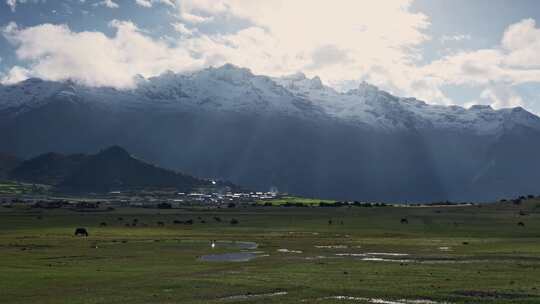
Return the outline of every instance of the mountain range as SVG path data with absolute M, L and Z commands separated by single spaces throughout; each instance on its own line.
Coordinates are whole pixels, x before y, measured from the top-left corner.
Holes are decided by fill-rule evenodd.
M 31 79 L 12 85 L 0 86 L 0 151 L 22 158 L 29 158 L 50 151 L 62 153 L 91 153 L 105 146 L 120 145 L 153 163 L 194 175 L 219 178 L 262 191 L 276 186 L 280 191 L 315 197 L 393 202 L 464 200 L 482 201 L 540 192 L 540 159 L 536 156 L 540 145 L 540 118 L 520 107 L 496 110 L 482 105 L 469 107 L 432 105 L 414 98 L 400 98 L 366 83 L 346 92 L 339 92 L 323 84 L 318 77 L 308 78 L 302 73 L 276 78 L 253 74 L 250 70 L 228 64 L 189 73 L 167 73 L 147 79 L 139 77 L 135 88 L 123 90 L 107 87 L 87 87 L 70 81 L 58 82 Z

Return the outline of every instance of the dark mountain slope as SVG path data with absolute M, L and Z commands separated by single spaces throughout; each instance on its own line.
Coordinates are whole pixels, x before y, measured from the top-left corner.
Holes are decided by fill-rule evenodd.
M 97 154 L 91 157 L 62 181 L 58 184 L 58 188 L 65 191 L 76 192 L 105 192 L 113 190 L 132 189 L 147 189 L 174 188 L 183 191 L 187 191 L 192 189 L 197 186 L 209 185 L 209 181 L 203 181 L 190 176 L 157 167 L 137 159 L 128 154 L 125 150 L 117 146 L 113 146 L 104 150 Z
M 53 185 L 57 185 L 78 168 L 86 161 L 90 158 L 84 154 L 66 155 L 55 153 L 47 153 L 23 162 L 9 173 L 9 178 L 15 180 L 34 183 Z
M 517 126 L 506 130 L 501 135 L 493 144 L 490 149 L 483 167 L 473 176 L 471 176 L 471 186 L 468 190 L 475 189 L 477 193 L 480 193 L 489 191 L 495 197 L 515 197 L 530 194 L 537 195 L 540 191 L 540 132 L 524 127 Z M 509 184 L 513 185 L 511 190 L 507 189 Z
M 23 161 L 12 155 L 1 153 L 0 154 L 0 180 L 5 179 L 8 177 L 9 172 L 19 165 L 19 164 Z
M 112 190 L 129 190 L 173 188 L 182 191 L 189 191 L 195 187 L 208 186 L 210 181 L 198 179 L 191 176 L 160 168 L 135 158 L 122 148 L 114 146 L 93 155 L 76 154 L 72 155 L 65 155 L 54 153 L 47 153 L 23 162 L 10 172 L 9 178 L 15 180 L 36 183 L 54 185 L 59 191 L 80 193 L 95 192 L 108 192 Z
M 325 119 L 317 120 L 283 116 L 272 114 L 252 115 L 248 113 L 216 112 L 172 112 L 131 110 L 107 112 L 82 104 L 78 107 L 70 104 L 72 114 L 64 113 L 65 117 L 76 117 L 80 119 L 74 124 L 70 118 L 63 123 L 60 118 L 40 136 L 40 140 L 61 151 L 92 151 L 97 146 L 120 145 L 156 164 L 198 176 L 219 178 L 254 189 L 267 190 L 274 185 L 281 191 L 310 196 L 340 199 L 358 199 L 392 201 L 433 200 L 446 197 L 434 170 L 422 138 L 418 133 L 409 131 L 391 133 L 362 128 L 338 121 Z M 34 133 L 56 113 L 36 109 L 18 117 L 17 129 L 26 134 Z M 20 152 L 40 153 L 44 147 L 30 140 L 36 137 L 29 135 L 20 138 L 8 145 Z M 56 107 L 65 108 L 61 102 L 48 104 L 47 108 Z M 68 129 L 68 140 L 55 134 L 62 134 L 64 129 Z M 84 140 L 76 139 L 78 134 L 84 134 Z M 63 186 L 78 187 L 79 182 Z M 91 123 L 99 117 L 98 124 Z M 32 122 L 27 124 L 21 123 L 28 120 Z

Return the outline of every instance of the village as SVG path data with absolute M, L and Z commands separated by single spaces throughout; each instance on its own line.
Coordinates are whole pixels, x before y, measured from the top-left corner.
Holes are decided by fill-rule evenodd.
M 237 205 L 246 204 L 258 204 L 262 202 L 278 199 L 287 195 L 283 193 L 273 192 L 227 192 L 223 193 L 213 192 L 208 193 L 204 192 L 192 192 L 186 193 L 182 192 L 150 191 L 139 192 L 133 191 L 127 192 L 113 191 L 105 195 L 68 196 L 64 195 L 60 196 L 42 196 L 36 195 L 20 196 L 4 196 L 0 198 L 0 204 L 7 209 L 15 205 L 23 205 L 35 208 L 54 209 L 58 208 L 87 210 L 112 209 L 121 207 L 144 208 L 170 209 L 194 206 L 213 208 L 233 207 Z
M 192 205 L 212 207 L 233 206 L 230 204 L 255 203 L 266 200 L 276 199 L 285 195 L 274 192 L 241 192 L 239 193 L 227 192 L 223 194 L 215 192 L 209 193 L 192 192 L 188 193 L 178 192 L 175 197 L 157 198 L 153 197 L 140 200 L 136 198 L 133 200 L 127 200 L 120 201 L 120 206 L 126 207 L 161 208 L 178 208 Z

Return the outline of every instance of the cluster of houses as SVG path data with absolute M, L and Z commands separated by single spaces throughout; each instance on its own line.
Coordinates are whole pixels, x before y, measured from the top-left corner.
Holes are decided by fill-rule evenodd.
M 227 192 L 223 194 L 221 193 L 213 193 L 209 194 L 203 193 L 178 193 L 178 198 L 175 200 L 186 201 L 192 201 L 208 203 L 239 202 L 251 202 L 255 201 L 262 200 L 274 199 L 278 197 L 278 193 L 274 192 L 260 192 L 238 193 Z
M 197 192 L 185 193 L 180 192 L 173 196 L 158 198 L 145 198 L 116 201 L 120 206 L 131 207 L 136 207 L 151 208 L 155 207 L 170 208 L 176 208 L 188 205 L 203 205 L 211 207 L 213 206 L 218 207 L 224 205 L 247 203 L 254 203 L 258 201 L 275 199 L 282 196 L 282 195 L 275 192 L 260 192 L 238 193 L 229 192 L 225 193 L 201 193 Z
M 264 200 L 269 200 L 278 198 L 282 196 L 276 192 L 251 192 L 201 193 L 197 192 L 185 193 L 173 193 L 169 195 L 162 196 L 158 195 L 133 195 L 116 192 L 105 196 L 84 200 L 77 199 L 37 198 L 33 197 L 21 198 L 4 198 L 0 203 L 4 207 L 9 207 L 16 204 L 21 204 L 34 208 L 53 209 L 60 208 L 71 209 L 98 210 L 117 207 L 163 208 L 178 208 L 184 206 L 190 206 L 203 205 L 209 207 L 221 207 L 242 204 L 254 203 Z

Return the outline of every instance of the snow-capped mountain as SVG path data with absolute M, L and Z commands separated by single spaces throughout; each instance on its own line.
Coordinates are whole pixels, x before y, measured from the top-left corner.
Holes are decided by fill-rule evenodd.
M 93 88 L 77 85 L 72 82 L 54 82 L 30 79 L 15 85 L 0 86 L 0 110 L 15 109 L 17 114 L 42 105 L 55 97 L 76 98 L 123 107 L 159 107 L 169 110 L 213 110 L 257 113 L 270 112 L 300 116 L 325 116 L 335 119 L 386 130 L 392 130 L 405 128 L 465 130 L 485 134 L 493 133 L 515 125 L 525 125 L 540 130 L 540 118 L 521 108 L 495 110 L 488 106 L 477 105 L 468 109 L 458 106 L 432 105 L 414 98 L 402 98 L 394 96 L 367 83 L 362 83 L 355 89 L 344 92 L 339 92 L 323 84 L 319 77 L 308 78 L 302 73 L 277 78 L 255 75 L 249 70 L 228 64 L 218 68 L 208 68 L 197 72 L 186 74 L 167 73 L 147 79 L 140 77 L 137 81 L 137 87 L 130 90 L 117 90 L 113 88 Z
M 243 68 L 239 68 L 230 64 L 227 64 L 219 68 L 210 68 L 190 74 L 176 74 L 171 72 L 146 80 L 140 81 L 135 93 L 151 102 L 173 103 L 178 107 L 184 107 L 212 109 L 227 111 L 258 112 L 262 111 L 266 112 L 271 111 L 290 114 L 305 115 L 305 110 L 317 110 L 310 101 L 303 98 L 299 98 L 268 77 L 251 74 L 250 70 Z
M 461 107 L 432 105 L 414 98 L 400 98 L 364 82 L 351 91 L 341 92 L 324 85 L 318 77 L 309 78 L 301 73 L 277 78 L 255 75 L 250 70 L 229 65 L 181 74 L 169 72 L 153 78 L 138 77 L 136 87 L 124 90 L 106 87 L 86 87 L 70 81 L 55 82 L 30 79 L 17 84 L 0 86 L 0 151 L 24 158 L 51 151 L 66 153 L 93 153 L 106 146 L 120 145 L 157 164 L 199 176 L 222 178 L 255 189 L 266 190 L 275 185 L 282 191 L 317 197 L 395 201 L 461 200 L 465 199 L 484 200 L 540 191 L 536 181 L 540 179 L 540 160 L 535 153 L 540 147 L 540 118 L 521 108 L 495 110 L 488 106 Z
M 379 89 L 375 86 L 363 82 L 357 88 L 343 93 L 324 85 L 319 77 L 308 78 L 302 73 L 276 78 L 272 78 L 253 74 L 247 69 L 228 64 L 218 68 L 210 68 L 187 75 L 168 73 L 141 82 L 137 91 L 150 100 L 173 101 L 179 106 L 212 107 L 235 111 L 276 111 L 289 114 L 308 115 L 310 110 L 324 113 L 331 117 L 355 123 L 367 125 L 388 130 L 399 128 L 426 128 L 459 129 L 481 133 L 491 133 L 516 124 L 523 124 L 540 129 L 540 119 L 522 108 L 494 110 L 489 106 L 476 105 L 468 109 L 458 106 L 450 106 L 432 105 L 414 98 L 399 98 Z
M 5 86 L 0 84 L 0 110 L 4 110 L 9 109 L 23 111 L 38 107 L 48 100 L 48 98 L 60 93 L 65 88 L 69 85 L 65 83 L 44 81 L 36 78 L 31 78 L 29 79 L 14 85 L 9 85 Z
M 390 129 L 408 127 L 423 129 L 423 128 L 460 129 L 482 133 L 491 133 L 516 124 L 521 124 L 540 129 L 540 118 L 520 108 L 495 110 L 489 106 L 475 105 L 468 109 L 458 106 L 452 106 L 430 105 L 423 101 L 412 98 L 399 98 L 379 89 L 375 86 L 363 82 L 355 89 L 342 93 L 323 85 L 319 77 L 309 79 L 302 73 L 273 79 L 278 83 L 299 97 L 307 99 L 324 109 L 326 113 L 338 118 L 354 122 L 364 123 L 381 128 Z

